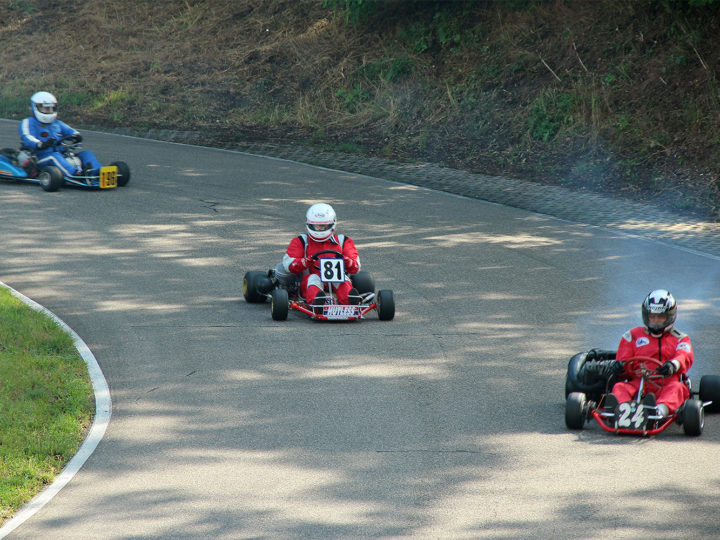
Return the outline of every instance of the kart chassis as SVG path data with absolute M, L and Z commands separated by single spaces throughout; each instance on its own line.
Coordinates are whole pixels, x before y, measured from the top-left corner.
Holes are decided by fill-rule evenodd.
M 567 427 L 571 429 L 581 429 L 587 420 L 593 419 L 605 431 L 617 434 L 649 436 L 661 433 L 674 423 L 681 424 L 686 435 L 697 436 L 701 434 L 704 426 L 704 418 L 705 410 L 714 411 L 720 404 L 720 377 L 709 375 L 702 377 L 699 392 L 693 391 L 689 377 L 683 376 L 680 380 L 687 386 L 690 397 L 676 410 L 665 416 L 658 414 L 657 407 L 644 404 L 642 398 L 649 386 L 656 388 L 662 387 L 664 378 L 656 372 L 661 363 L 657 359 L 646 357 L 636 357 L 626 361 L 626 375 L 640 378 L 638 390 L 632 400 L 612 410 L 604 405 L 604 401 L 612 386 L 618 379 L 610 377 L 604 380 L 589 381 L 583 374 L 585 355 L 581 353 L 570 360 L 566 382 L 566 399 L 565 418 Z M 591 350 L 587 355 L 592 355 L 594 360 L 603 360 L 614 359 L 614 352 Z
M 395 310 L 392 290 L 382 290 L 375 292 L 374 281 L 367 272 L 360 272 L 350 277 L 359 294 L 350 296 L 351 305 L 340 304 L 332 285 L 344 282 L 346 277 L 342 253 L 334 250 L 323 250 L 310 257 L 319 265 L 324 298 L 318 298 L 312 303 L 308 303 L 300 293 L 300 275 L 291 285 L 284 284 L 278 279 L 273 268 L 266 273 L 254 271 L 246 273 L 243 283 L 243 293 L 247 302 L 264 302 L 269 298 L 271 305 L 271 313 L 273 320 L 286 320 L 290 309 L 304 314 L 315 320 L 324 321 L 354 321 L 362 319 L 370 312 L 377 311 L 379 320 L 392 320 Z
M 91 173 L 76 175 L 64 175 L 60 169 L 54 166 L 39 167 L 34 150 L 22 147 L 18 150 L 6 149 L 0 149 L 0 178 L 4 178 L 18 181 L 38 184 L 46 191 L 57 191 L 63 184 L 67 184 L 87 188 L 109 189 L 126 185 L 130 177 L 129 167 L 124 162 L 118 161 L 101 167 L 97 174 Z M 55 142 L 55 149 L 71 162 L 80 162 L 76 155 L 82 148 L 80 142 L 75 135 L 68 135 Z

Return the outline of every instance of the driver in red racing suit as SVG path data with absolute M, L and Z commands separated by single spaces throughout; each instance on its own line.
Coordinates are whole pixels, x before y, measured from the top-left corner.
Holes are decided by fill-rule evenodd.
M 642 315 L 644 326 L 635 327 L 624 334 L 620 341 L 615 360 L 608 361 L 610 371 L 620 375 L 624 370 L 624 362 L 634 357 L 642 356 L 656 359 L 661 363 L 656 372 L 665 378 L 661 385 L 650 380 L 646 382 L 643 404 L 657 407 L 658 414 L 664 417 L 678 409 L 689 397 L 689 390 L 681 380 L 681 375 L 685 374 L 693 364 L 694 357 L 690 337 L 673 327 L 678 312 L 675 299 L 667 290 L 659 289 L 651 292 L 644 300 L 642 306 Z M 611 393 L 606 396 L 605 407 L 615 410 L 620 403 L 631 401 L 637 393 L 640 381 L 640 377 L 618 382 L 613 386 Z
M 321 251 L 330 250 L 342 253 L 344 261 L 346 280 L 341 283 L 334 283 L 333 287 L 340 304 L 357 304 L 359 300 L 358 291 L 353 288 L 349 275 L 357 273 L 360 269 L 359 254 L 352 239 L 343 235 L 335 234 L 336 222 L 336 213 L 330 205 L 325 203 L 318 203 L 311 206 L 306 213 L 306 222 L 307 234 L 293 238 L 288 247 L 281 263 L 277 266 L 276 275 L 282 282 L 287 282 L 288 273 L 301 275 L 300 292 L 308 304 L 319 304 L 326 297 L 320 275 L 318 263 L 311 257 Z M 333 258 L 332 253 L 327 256 Z

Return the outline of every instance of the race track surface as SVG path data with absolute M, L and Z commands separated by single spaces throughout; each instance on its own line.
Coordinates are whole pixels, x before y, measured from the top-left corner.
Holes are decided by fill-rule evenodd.
M 564 425 L 564 374 L 570 355 L 594 347 L 614 349 L 623 331 L 639 323 L 641 298 L 653 288 L 668 287 L 680 302 L 678 327 L 691 335 L 697 359 L 691 377 L 720 372 L 720 268 L 716 258 L 520 210 L 374 178 L 237 153 L 86 132 L 84 144 L 103 161 L 124 159 L 134 171 L 130 186 L 105 193 L 66 188 L 50 195 L 36 186 L 0 181 L 0 279 L 54 312 L 82 337 L 99 361 L 111 389 L 113 412 L 104 440 L 68 486 L 8 538 L 349 538 L 372 537 L 464 538 L 712 538 L 720 531 L 719 416 L 707 417 L 704 435 L 688 439 L 676 425 L 655 438 L 614 437 L 591 425 L 581 432 L 569 432 Z M 249 269 L 265 270 L 277 263 L 292 236 L 303 231 L 304 209 L 317 200 L 333 203 L 340 219 L 339 231 L 353 238 L 378 287 L 395 291 L 396 319 L 382 323 L 374 315 L 359 323 L 323 325 L 294 314 L 285 322 L 271 321 L 269 305 L 249 305 L 242 300 L 242 276 Z M 0 146 L 16 145 L 16 122 L 0 122 Z

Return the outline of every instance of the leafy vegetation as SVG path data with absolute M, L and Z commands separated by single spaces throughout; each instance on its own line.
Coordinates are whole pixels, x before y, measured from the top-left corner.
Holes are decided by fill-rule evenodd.
M 0 524 L 50 482 L 76 452 L 90 423 L 94 408 L 93 393 L 86 367 L 73 345 L 72 339 L 49 318 L 28 308 L 4 288 L 0 288 Z
M 61 117 L 77 125 L 158 129 L 199 135 L 206 144 L 233 147 L 247 139 L 310 144 L 332 149 L 348 143 L 371 154 L 398 160 L 423 160 L 483 173 L 519 176 L 531 180 L 641 199 L 714 217 L 720 217 L 718 134 L 720 130 L 720 88 L 717 75 L 720 64 L 720 0 L 599 0 L 591 2 L 544 0 L 469 1 L 393 0 L 284 0 L 250 1 L 174 0 L 160 4 L 141 1 L 62 3 L 46 0 L 0 0 L 2 50 L 0 54 L 0 115 L 16 119 L 26 115 L 28 95 L 41 88 L 56 92 L 61 100 Z M 47 28 L 67 38 L 61 55 L 47 55 Z

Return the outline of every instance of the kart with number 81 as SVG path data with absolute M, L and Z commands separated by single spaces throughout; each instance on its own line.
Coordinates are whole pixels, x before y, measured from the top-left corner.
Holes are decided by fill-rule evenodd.
M 358 291 L 358 295 L 350 297 L 351 305 L 340 304 L 332 285 L 344 282 L 346 278 L 343 256 L 339 251 L 325 250 L 315 254 L 311 257 L 319 263 L 321 280 L 326 298 L 316 300 L 313 304 L 309 304 L 300 294 L 300 276 L 294 276 L 295 280 L 289 285 L 283 283 L 277 278 L 275 269 L 271 269 L 266 272 L 260 271 L 248 271 L 243 278 L 243 296 L 248 303 L 264 303 L 269 299 L 271 303 L 271 317 L 278 321 L 286 320 L 290 310 L 295 310 L 316 320 L 329 321 L 351 321 L 363 319 L 369 312 L 376 311 L 380 320 L 386 321 L 394 319 L 395 304 L 392 290 L 382 290 L 375 292 L 375 281 L 368 272 L 362 271 L 349 276 L 354 288 Z

